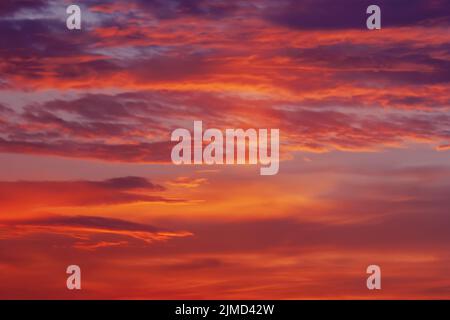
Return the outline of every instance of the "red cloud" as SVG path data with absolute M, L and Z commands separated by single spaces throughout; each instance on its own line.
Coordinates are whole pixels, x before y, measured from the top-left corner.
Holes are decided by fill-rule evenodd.
M 30 181 L 0 182 L 0 199 L 4 210 L 15 208 L 36 208 L 47 207 L 108 205 L 141 202 L 159 202 L 174 203 L 184 201 L 180 199 L 167 198 L 160 194 L 164 189 L 162 186 L 156 185 L 143 178 L 137 177 L 123 177 L 100 181 L 89 181 L 85 180 L 75 181 Z
M 73 245 L 76 248 L 92 250 L 103 247 L 128 245 L 130 238 L 148 243 L 156 241 L 165 241 L 177 237 L 183 237 L 192 236 L 192 233 L 185 231 L 173 231 L 161 229 L 150 225 L 142 224 L 119 219 L 91 216 L 54 216 L 34 219 L 9 221 L 3 221 L 1 225 L 2 229 L 2 239 L 8 239 L 18 237 L 23 237 L 33 233 L 55 234 L 67 236 L 79 240 Z M 112 241 L 115 239 L 122 239 L 121 241 Z M 128 241 L 124 241 L 123 239 L 128 239 Z

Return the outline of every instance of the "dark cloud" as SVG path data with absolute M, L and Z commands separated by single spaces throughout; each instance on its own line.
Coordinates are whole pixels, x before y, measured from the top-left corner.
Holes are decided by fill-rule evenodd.
M 0 3 L 0 16 L 4 16 L 7 17 L 12 14 L 23 9 L 30 9 L 34 10 L 43 8 L 48 4 L 48 0 L 2 0 Z
M 187 16 L 194 16 L 212 19 L 217 19 L 232 15 L 239 8 L 239 1 L 231 0 L 220 0 L 216 1 L 200 0 L 137 0 L 136 3 L 146 10 L 150 10 L 154 15 L 160 19 L 175 19 Z
M 66 57 L 74 57 L 80 54 L 85 48 L 79 44 L 84 39 L 88 40 L 91 39 L 88 34 L 72 34 L 67 38 L 67 29 L 65 29 L 64 20 L 60 21 L 56 19 L 18 19 L 16 20 L 0 20 L 0 25 L 2 36 L 2 42 L 0 43 L 1 55 L 4 58 L 20 58 L 24 59 L 39 58 Z M 37 61 L 28 61 L 31 62 L 39 62 Z
M 112 230 L 153 232 L 163 231 L 164 230 L 150 225 L 137 223 L 121 219 L 110 218 L 94 216 L 54 216 L 52 217 L 13 221 L 8 221 L 8 225 L 23 226 L 58 226 L 83 227 L 108 230 Z
M 111 247 L 127 247 L 134 244 L 142 246 L 142 243 L 148 244 L 160 241 L 166 241 L 172 238 L 192 236 L 192 233 L 184 231 L 174 231 L 167 229 L 156 227 L 148 224 L 138 223 L 126 220 L 96 216 L 83 216 L 52 216 L 30 219 L 0 221 L 0 231 L 2 231 L 2 240 L 12 241 L 16 241 L 20 242 L 21 239 L 34 238 L 38 245 L 42 245 L 60 238 L 59 243 L 68 250 L 71 248 L 85 250 L 94 250 Z
M 108 161 L 129 162 L 165 163 L 170 161 L 171 148 L 176 144 L 171 142 L 137 143 L 130 144 L 130 143 L 117 144 L 88 142 L 79 142 L 68 140 L 60 140 L 53 142 L 25 141 L 23 140 L 6 140 L 0 138 L 0 151 L 4 152 L 53 155 L 65 157 L 77 158 L 98 159 Z
M 139 110 L 137 105 L 128 105 L 120 102 L 120 100 L 108 95 L 89 95 L 89 94 L 78 99 L 70 101 L 59 100 L 51 101 L 41 107 L 29 109 L 31 111 L 39 111 L 43 109 L 47 110 L 47 112 L 59 110 L 72 113 L 89 120 L 106 120 L 130 118 L 131 116 L 136 114 Z
M 90 181 L 86 180 L 72 181 L 0 181 L 0 198 L 4 208 L 17 208 L 15 207 L 37 208 L 45 206 L 51 207 L 64 206 L 78 206 L 101 205 L 141 202 L 180 202 L 184 200 L 167 198 L 159 194 L 166 189 L 141 177 L 128 177 L 114 178 L 102 181 Z
M 115 72 L 119 68 L 109 61 L 105 61 L 102 56 L 90 52 L 89 48 L 97 42 L 92 32 L 75 33 L 68 35 L 63 20 L 53 17 L 44 19 L 26 19 L 0 20 L 1 40 L 0 45 L 0 56 L 3 62 L 0 69 L 7 81 L 10 77 L 20 76 L 31 81 L 35 81 L 47 77 L 49 73 L 60 79 L 66 79 L 80 77 L 92 77 L 102 72 Z
M 115 189 L 138 189 L 157 190 L 161 191 L 164 190 L 164 187 L 152 183 L 146 179 L 141 177 L 128 176 L 126 177 L 114 178 L 102 181 L 96 182 L 89 182 L 92 184 L 97 185 L 108 188 Z
M 381 0 L 376 2 L 365 0 L 343 0 L 339 1 L 329 0 L 313 0 L 299 1 L 291 0 L 270 7 L 266 15 L 267 19 L 277 24 L 296 29 L 327 29 L 331 30 L 340 29 L 361 29 L 366 27 L 366 20 L 368 16 L 365 11 L 369 5 L 376 4 L 381 7 L 382 15 L 382 26 L 386 27 L 409 26 L 415 26 L 419 24 L 449 25 L 450 21 L 450 15 L 448 11 L 450 4 L 448 0 L 429 1 L 425 0 Z
M 450 45 L 446 44 L 414 47 L 412 43 L 402 44 L 397 43 L 383 46 L 364 44 L 357 44 L 350 42 L 343 42 L 337 44 L 316 46 L 311 48 L 286 48 L 278 50 L 278 54 L 288 57 L 296 64 L 338 71 L 332 74 L 332 80 L 338 83 L 344 80 L 351 82 L 356 81 L 367 83 L 376 83 L 380 85 L 429 85 L 450 82 L 450 61 L 444 57 L 438 58 L 442 52 L 450 53 Z M 413 104 L 418 102 L 412 100 Z
M 191 80 L 204 78 L 209 75 L 214 74 L 214 72 L 221 72 L 220 63 L 215 63 L 210 61 L 208 56 L 196 55 L 188 55 L 184 54 L 180 56 L 164 56 L 138 61 L 131 67 L 132 72 L 138 80 L 147 82 L 170 81 L 176 82 L 191 79 Z

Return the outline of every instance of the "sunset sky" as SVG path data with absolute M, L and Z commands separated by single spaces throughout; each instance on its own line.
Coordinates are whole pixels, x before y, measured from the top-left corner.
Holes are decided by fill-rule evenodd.
M 58 1 L 52 0 L 0 0 L 0 299 L 414 299 L 450 299 L 450 0 L 103 0 Z M 170 133 L 177 128 L 192 129 L 194 120 L 201 120 L 206 128 L 280 128 L 280 165 L 278 175 L 262 176 L 255 165 L 172 165 Z M 74 2 L 82 9 L 82 30 L 66 29 L 66 7 Z M 373 264 L 382 267 L 382 291 L 366 289 L 366 267 Z M 375 3 L 382 9 L 382 30 L 366 30 L 366 8 Z M 82 271 L 82 291 L 66 289 L 67 265 L 79 265 Z

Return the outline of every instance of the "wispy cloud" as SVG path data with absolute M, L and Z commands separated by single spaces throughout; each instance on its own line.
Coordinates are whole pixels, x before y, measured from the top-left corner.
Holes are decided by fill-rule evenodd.
M 376 1 L 382 9 L 382 30 L 372 32 L 365 29 L 366 8 L 370 1 L 181 0 L 148 1 L 88 0 L 82 3 L 83 28 L 79 33 L 66 30 L 64 5 L 56 1 L 2 0 L 0 6 L 0 236 L 0 298 L 73 298 L 60 281 L 68 264 L 82 263 L 88 280 L 82 298 L 373 298 L 364 288 L 365 267 L 374 263 L 381 264 L 387 285 L 380 298 L 449 297 L 449 186 L 450 114 L 450 44 L 448 0 Z M 191 128 L 193 120 L 201 120 L 207 128 L 280 128 L 282 161 L 279 175 L 264 180 L 250 174 L 250 167 L 176 167 L 170 165 L 170 132 L 177 127 Z M 40 291 L 24 290 L 31 285 Z
M 166 241 L 172 238 L 192 236 L 192 232 L 182 231 L 172 231 L 158 228 L 150 225 L 132 222 L 126 220 L 102 217 L 90 216 L 52 216 L 32 219 L 14 220 L 2 221 L 1 226 L 3 230 L 2 235 L 2 239 L 6 239 L 18 237 L 24 237 L 28 235 L 38 233 L 45 234 L 62 235 L 82 241 L 78 241 L 74 243 L 74 248 L 92 250 L 104 247 L 128 245 L 129 241 L 112 241 L 111 237 L 125 238 L 139 240 L 147 243 L 151 243 L 155 241 Z
M 86 180 L 72 181 L 26 181 L 0 182 L 0 197 L 2 202 L 2 206 L 5 210 L 9 209 L 26 208 L 31 209 L 67 206 L 86 206 L 122 204 L 140 202 L 152 202 L 173 203 L 182 202 L 185 200 L 166 197 L 160 193 L 165 190 L 162 186 L 154 184 L 144 178 L 131 176 L 129 177 L 114 178 L 101 181 L 90 181 Z

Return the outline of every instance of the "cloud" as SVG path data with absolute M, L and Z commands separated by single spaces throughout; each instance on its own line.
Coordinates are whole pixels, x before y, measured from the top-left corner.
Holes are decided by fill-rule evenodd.
M 284 2 L 277 6 L 272 6 L 267 10 L 266 17 L 273 23 L 296 29 L 304 29 L 308 30 L 315 29 L 325 30 L 338 29 L 360 29 L 365 27 L 365 22 L 367 18 L 366 11 L 367 7 L 374 3 L 371 1 L 349 0 L 339 1 L 327 0 L 315 1 L 311 0 L 301 1 L 290 0 Z M 379 0 L 376 4 L 382 9 L 382 23 L 384 27 L 413 26 L 420 24 L 437 24 L 448 25 L 450 22 L 450 17 L 445 9 L 449 6 L 448 0 L 438 1 L 414 0 L 407 3 L 400 1 Z
M 0 196 L 3 209 L 32 208 L 72 206 L 83 206 L 112 205 L 141 202 L 153 202 L 174 203 L 184 201 L 165 197 L 160 193 L 165 190 L 162 186 L 154 184 L 144 178 L 131 176 L 110 179 L 101 181 L 90 181 L 86 180 L 72 181 L 13 181 L 9 182 L 3 181 L 0 182 Z
M 219 19 L 232 14 L 236 11 L 240 1 L 230 0 L 221 0 L 212 2 L 205 0 L 168 0 L 170 1 L 152 0 L 148 1 L 144 0 L 137 0 L 136 3 L 145 10 L 151 10 L 156 17 L 160 19 L 175 19 L 181 16 L 192 16 L 210 19 Z
M 170 163 L 171 149 L 176 143 L 169 141 L 171 131 L 178 127 L 191 128 L 194 120 L 202 119 L 207 127 L 222 129 L 232 127 L 280 128 L 283 139 L 281 150 L 285 155 L 298 150 L 321 152 L 333 150 L 372 151 L 394 146 L 401 146 L 410 141 L 419 141 L 437 144 L 450 139 L 448 128 L 450 120 L 445 110 L 445 103 L 439 106 L 439 101 L 431 97 L 427 99 L 428 108 L 423 104 L 417 106 L 422 96 L 409 97 L 375 92 L 348 97 L 332 96 L 309 98 L 291 101 L 282 100 L 248 99 L 231 96 L 219 96 L 214 93 L 191 93 L 187 94 L 155 91 L 138 91 L 113 95 L 99 94 L 89 94 L 73 100 L 51 100 L 42 104 L 24 106 L 23 111 L 11 114 L 3 120 L 5 124 L 0 130 L 0 151 L 16 153 L 53 155 L 76 158 L 98 159 L 103 161 L 157 163 Z M 408 106 L 405 110 L 388 107 L 393 102 Z M 386 109 L 378 113 L 376 104 Z M 365 112 L 358 112 L 363 107 Z
M 146 179 L 141 177 L 136 177 L 131 176 L 127 177 L 114 178 L 98 182 L 89 182 L 89 183 L 103 187 L 115 189 L 146 189 L 163 191 L 164 189 L 162 186 L 156 185 L 152 183 Z
M 162 229 L 149 225 L 120 219 L 92 216 L 51 216 L 25 220 L 14 220 L 2 221 L 1 225 L 3 230 L 2 235 L 3 240 L 18 237 L 25 237 L 35 233 L 46 234 L 57 234 L 67 236 L 75 239 L 74 248 L 90 250 L 106 247 L 128 245 L 131 237 L 131 239 L 142 241 L 146 243 L 151 243 L 155 241 L 164 241 L 174 238 L 191 236 L 192 233 L 184 231 L 173 231 Z M 114 239 L 122 239 L 121 241 L 114 241 Z M 124 241 L 123 239 L 128 239 L 128 241 Z
M 21 153 L 36 154 L 34 155 L 44 154 L 75 158 L 96 159 L 107 161 L 130 162 L 157 163 L 166 163 L 170 161 L 170 152 L 174 143 L 165 142 L 145 143 L 121 144 L 87 143 L 78 143 L 68 140 L 63 140 L 51 143 L 16 140 L 8 141 L 0 138 L 0 151 L 4 152 Z
M 204 178 L 197 178 L 183 177 L 179 177 L 171 181 L 167 182 L 168 185 L 176 187 L 189 188 L 196 188 L 206 183 L 208 183 L 208 179 Z
M 445 145 L 440 145 L 436 147 L 436 150 L 439 151 L 445 151 L 450 150 L 450 145 L 448 144 L 443 144 Z
M 449 265 L 448 172 L 449 116 L 449 20 L 447 0 L 380 1 L 383 28 L 380 33 L 365 30 L 367 0 L 272 1 L 268 0 L 234 1 L 108 1 L 88 0 L 83 2 L 83 32 L 69 32 L 65 27 L 65 13 L 55 1 L 0 1 L 0 153 L 16 153 L 1 158 L 8 181 L 0 181 L 1 224 L 0 231 L 0 298 L 72 298 L 64 286 L 66 265 L 81 262 L 86 283 L 81 297 L 92 298 L 329 298 L 370 297 L 364 287 L 365 267 L 375 262 L 383 265 L 383 276 L 391 289 L 382 292 L 382 298 L 443 297 L 449 294 L 446 273 Z M 206 128 L 280 128 L 284 164 L 279 175 L 269 182 L 247 174 L 247 168 L 222 168 L 204 179 L 204 170 L 158 166 L 158 176 L 163 176 L 166 187 L 140 176 L 148 167 L 140 164 L 170 163 L 170 132 L 177 127 L 192 128 L 192 120 L 202 120 Z M 145 223 L 150 217 L 168 229 Z M 90 174 L 91 179 L 62 180 Z M 134 176 L 120 176 L 130 169 Z M 201 195 L 202 201 L 188 201 Z M 114 178 L 101 180 L 105 173 Z
M 0 4 L 0 16 L 7 16 L 15 13 L 23 9 L 41 9 L 45 7 L 49 1 L 45 0 L 3 0 Z
M 315 169 L 328 177 L 341 175 L 332 189 L 320 189 L 315 195 L 316 201 L 291 205 L 283 217 L 272 205 L 265 205 L 255 216 L 249 217 L 245 203 L 237 203 L 237 218 L 229 219 L 233 209 L 229 207 L 227 217 L 216 215 L 211 219 L 189 214 L 182 208 L 177 215 L 167 215 L 158 224 L 171 226 L 170 230 L 187 230 L 195 236 L 174 236 L 162 241 L 154 235 L 168 230 L 144 223 L 107 217 L 89 216 L 50 216 L 2 221 L 0 234 L 8 236 L 0 242 L 1 267 L 20 271 L 19 275 L 8 273 L 1 282 L 10 289 L 9 296 L 20 296 L 24 284 L 18 280 L 30 274 L 36 278 L 35 283 L 42 277 L 48 280 L 39 294 L 33 293 L 28 295 L 65 297 L 56 275 L 60 269 L 62 281 L 66 264 L 81 261 L 88 280 L 91 274 L 95 274 L 96 282 L 87 281 L 87 296 L 101 298 L 139 297 L 156 298 L 200 298 L 204 297 L 227 298 L 306 298 L 314 296 L 320 298 L 368 297 L 365 287 L 365 268 L 375 261 L 382 266 L 383 278 L 395 288 L 382 292 L 382 298 L 441 297 L 447 294 L 437 289 L 445 286 L 445 274 L 449 264 L 448 250 L 450 221 L 448 215 L 448 166 L 392 166 L 393 160 L 382 153 L 383 165 L 368 166 L 359 159 L 343 157 L 344 168 L 332 168 L 339 164 L 330 155 Z M 292 184 L 277 184 L 280 193 L 267 198 L 269 202 L 280 201 L 286 189 L 296 199 L 305 196 L 295 188 L 300 184 L 313 188 L 308 179 L 321 180 L 317 173 L 304 167 L 300 175 L 291 174 Z M 102 181 L 101 186 L 110 190 L 130 184 L 130 188 L 138 188 L 146 182 L 136 179 Z M 248 197 L 249 182 L 244 176 L 240 176 L 241 193 Z M 196 208 L 215 212 L 214 198 Z M 217 187 L 215 195 L 230 187 L 210 183 L 209 188 Z M 414 158 L 401 152 L 401 160 Z M 231 197 L 224 200 L 236 203 L 239 199 Z M 33 263 L 34 268 L 22 267 Z M 156 278 L 160 280 L 158 286 L 154 285 Z M 264 201 L 259 193 L 258 202 Z M 259 192 L 264 185 L 257 185 Z

